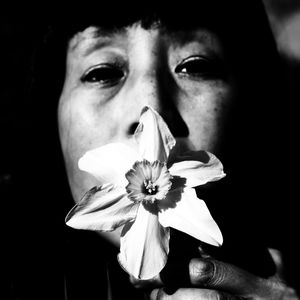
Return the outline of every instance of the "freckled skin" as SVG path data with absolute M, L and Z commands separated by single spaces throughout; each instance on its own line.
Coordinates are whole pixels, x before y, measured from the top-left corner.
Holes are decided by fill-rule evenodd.
M 223 120 L 230 105 L 234 91 L 231 82 L 220 77 L 210 78 L 203 76 L 191 76 L 181 68 L 179 73 L 174 71 L 192 57 L 202 57 L 210 59 L 215 55 L 224 61 L 222 47 L 218 39 L 214 34 L 200 29 L 195 31 L 193 35 L 185 36 L 183 32 L 169 34 L 159 27 L 147 30 L 143 29 L 139 24 L 135 24 L 123 31 L 109 36 L 99 36 L 95 39 L 93 33 L 95 29 L 89 28 L 75 36 L 70 42 L 67 54 L 67 69 L 64 86 L 59 102 L 58 115 L 60 138 L 70 185 L 74 200 L 78 202 L 86 191 L 92 187 L 99 184 L 91 175 L 79 170 L 77 164 L 80 157 L 87 151 L 111 142 L 122 142 L 130 144 L 134 126 L 138 122 L 141 110 L 146 105 L 150 105 L 162 115 L 169 126 L 178 143 L 183 147 L 193 150 L 200 149 L 216 153 L 218 149 L 218 141 L 223 129 Z M 82 77 L 95 67 L 107 64 L 117 66 L 121 71 L 122 77 L 116 74 L 117 80 L 112 84 L 97 82 L 81 81 Z M 95 41 L 100 43 L 91 51 L 87 51 L 91 45 L 95 45 Z M 118 238 L 113 238 L 114 243 L 118 244 Z

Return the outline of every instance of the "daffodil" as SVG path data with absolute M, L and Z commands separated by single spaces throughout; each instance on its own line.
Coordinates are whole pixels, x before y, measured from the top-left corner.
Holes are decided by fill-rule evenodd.
M 79 161 L 79 168 L 95 176 L 102 185 L 93 188 L 86 193 L 80 202 L 73 207 L 66 217 L 66 224 L 74 228 L 99 231 L 112 231 L 123 225 L 120 241 L 120 251 L 118 258 L 120 265 L 130 274 L 139 279 L 149 279 L 159 274 L 166 264 L 169 251 L 170 227 L 177 229 L 203 242 L 219 247 L 223 241 L 222 235 L 218 226 L 211 215 L 204 201 L 197 197 L 195 187 L 220 179 L 225 176 L 221 162 L 212 154 L 204 151 L 190 151 L 183 154 L 176 154 L 175 147 L 176 141 L 162 117 L 153 108 L 145 107 L 142 111 L 139 123 L 134 135 L 136 148 L 122 143 L 111 143 L 87 152 Z

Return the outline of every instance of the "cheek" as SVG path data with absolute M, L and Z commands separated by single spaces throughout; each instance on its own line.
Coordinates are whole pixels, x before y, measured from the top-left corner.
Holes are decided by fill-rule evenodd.
M 117 124 L 113 119 L 113 113 L 110 107 L 106 106 L 98 107 L 96 100 L 98 100 L 93 95 L 85 94 L 80 94 L 76 95 L 75 93 L 70 97 L 61 97 L 58 113 L 58 115 L 61 143 L 62 143 L 63 151 L 72 153 L 75 152 L 80 156 L 85 152 L 93 148 L 98 147 L 106 143 L 116 135 L 117 129 Z
M 88 97 L 88 95 L 73 95 L 69 97 L 62 95 L 59 103 L 58 116 L 60 140 L 71 190 L 75 201 L 79 201 L 85 191 L 99 183 L 92 176 L 78 169 L 78 159 L 87 151 L 105 144 L 113 139 L 117 131 L 117 127 L 111 116 L 110 109 L 104 107 L 99 110 L 92 98 Z M 91 101 L 86 102 L 87 99 Z
M 181 113 L 189 129 L 189 143 L 191 148 L 195 150 L 201 149 L 215 153 L 218 151 L 219 142 L 222 136 L 222 134 L 228 109 L 232 102 L 232 91 L 228 86 L 219 85 L 211 85 L 206 87 L 196 94 L 186 96 L 181 103 L 180 107 Z

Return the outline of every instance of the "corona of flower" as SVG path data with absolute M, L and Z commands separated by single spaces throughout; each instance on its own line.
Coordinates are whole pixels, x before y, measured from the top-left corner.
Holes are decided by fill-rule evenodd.
M 157 200 L 161 200 L 165 199 L 169 190 L 171 186 L 171 176 L 165 164 L 157 160 L 151 163 L 145 159 L 140 162 L 135 162 L 131 170 L 126 173 L 126 177 L 129 183 L 126 187 L 126 190 L 128 194 L 128 198 L 135 202 L 153 203 Z
M 86 193 L 80 202 L 73 207 L 66 217 L 66 224 L 74 228 L 101 231 L 111 231 L 123 225 L 120 243 L 120 251 L 118 258 L 120 265 L 130 274 L 139 279 L 149 279 L 159 274 L 166 263 L 169 251 L 170 227 L 186 233 L 203 242 L 219 247 L 223 243 L 222 235 L 216 223 L 212 217 L 204 201 L 197 197 L 195 187 L 220 179 L 225 176 L 221 162 L 212 154 L 204 151 L 191 151 L 179 154 L 175 146 L 176 142 L 167 125 L 159 114 L 150 107 L 145 107 L 142 111 L 138 128 L 134 135 L 136 147 L 131 147 L 121 143 L 112 143 L 87 152 L 79 161 L 79 168 L 95 176 L 101 185 L 93 188 Z

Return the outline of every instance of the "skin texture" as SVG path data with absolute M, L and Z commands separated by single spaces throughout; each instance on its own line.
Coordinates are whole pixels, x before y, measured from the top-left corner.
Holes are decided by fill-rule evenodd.
M 58 115 L 60 138 L 69 181 L 74 200 L 78 202 L 86 191 L 99 183 L 89 174 L 78 169 L 78 160 L 87 151 L 111 142 L 121 142 L 132 145 L 131 139 L 137 124 L 142 108 L 146 105 L 151 106 L 160 113 L 167 123 L 180 146 L 192 150 L 205 150 L 217 154 L 220 150 L 219 145 L 227 115 L 235 95 L 234 75 L 226 65 L 224 50 L 217 36 L 211 32 L 201 29 L 185 32 L 171 32 L 157 24 L 146 30 L 137 23 L 121 30 L 110 32 L 91 27 L 75 35 L 70 41 L 67 53 L 67 64 L 65 82 L 59 102 Z M 131 278 L 132 283 L 138 288 L 150 289 L 149 295 L 151 299 L 222 299 L 236 299 L 240 296 L 253 299 L 297 299 L 293 291 L 288 289 L 278 276 L 267 279 L 258 278 L 238 268 L 209 258 L 204 259 L 193 259 L 187 267 L 189 271 L 191 288 L 180 289 L 169 295 L 162 289 L 163 283 L 159 277 L 150 282 L 141 282 Z M 111 233 L 100 234 L 118 246 L 119 242 L 119 231 Z

